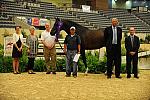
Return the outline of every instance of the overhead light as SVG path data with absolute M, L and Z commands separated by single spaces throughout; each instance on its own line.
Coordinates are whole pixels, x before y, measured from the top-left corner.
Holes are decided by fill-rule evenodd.
M 116 2 L 118 0 L 113 0 Z

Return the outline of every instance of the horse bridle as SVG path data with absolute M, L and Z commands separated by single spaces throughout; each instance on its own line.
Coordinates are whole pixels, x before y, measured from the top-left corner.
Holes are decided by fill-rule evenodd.
M 60 29 L 63 24 L 63 23 L 60 19 L 58 23 L 57 22 L 58 27 L 57 25 L 57 30 L 60 34 Z M 57 41 L 59 44 L 62 50 L 64 51 L 64 49 L 63 49 L 61 44 L 58 39 Z M 56 33 L 56 36 L 57 36 L 58 33 Z M 57 38 L 58 37 L 56 37 L 56 38 Z

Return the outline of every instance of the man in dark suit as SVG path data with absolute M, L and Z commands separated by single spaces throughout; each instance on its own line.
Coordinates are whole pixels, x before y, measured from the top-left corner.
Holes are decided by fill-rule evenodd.
M 126 54 L 126 66 L 127 74 L 127 78 L 130 78 L 131 76 L 131 61 L 134 61 L 132 62 L 133 66 L 133 70 L 134 78 L 139 78 L 138 75 L 138 67 L 137 69 L 138 61 L 138 50 L 140 46 L 139 37 L 135 36 L 135 30 L 132 26 L 129 31 L 130 31 L 130 35 L 129 36 L 125 38 L 125 42 Z
M 112 74 L 113 64 L 115 65 L 115 74 L 116 78 L 121 78 L 120 74 L 121 62 L 121 44 L 122 34 L 122 30 L 121 28 L 117 26 L 118 22 L 118 19 L 116 18 L 112 18 L 112 25 L 109 27 L 105 28 L 104 33 L 105 41 L 106 45 L 107 59 L 107 77 L 108 79 L 111 78 Z

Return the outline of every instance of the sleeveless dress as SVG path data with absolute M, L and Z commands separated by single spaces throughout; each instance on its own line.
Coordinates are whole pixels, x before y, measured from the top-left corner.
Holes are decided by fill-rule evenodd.
M 21 52 L 19 51 L 18 50 L 15 45 L 13 45 L 12 58 L 18 58 L 22 57 L 22 50 Z M 16 43 L 19 49 L 21 47 L 22 43 L 20 39 L 20 36 L 19 39 Z

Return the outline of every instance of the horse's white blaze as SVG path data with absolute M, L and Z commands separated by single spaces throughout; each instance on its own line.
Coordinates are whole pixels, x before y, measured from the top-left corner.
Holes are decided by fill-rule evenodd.
M 88 68 L 87 66 L 85 73 L 86 76 L 88 73 Z

